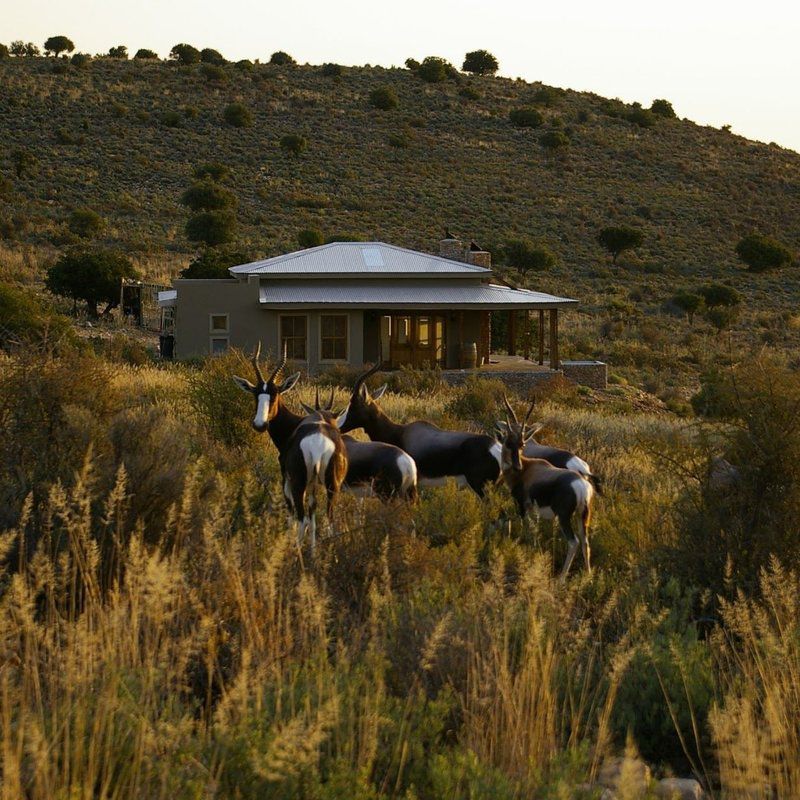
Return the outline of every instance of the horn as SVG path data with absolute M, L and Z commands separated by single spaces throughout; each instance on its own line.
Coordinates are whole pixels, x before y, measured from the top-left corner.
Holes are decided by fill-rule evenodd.
M 383 362 L 379 359 L 375 364 L 357 378 L 353 387 L 353 396 L 355 396 L 363 383 L 372 375 L 379 371 L 382 363 Z
M 534 408 L 535 404 L 535 398 L 531 403 L 529 407 L 523 422 L 522 425 L 523 431 Z
M 517 425 L 519 425 L 519 421 L 513 408 L 509 402 L 507 397 L 504 393 L 503 400 L 508 413 L 510 413 L 510 419 Z
M 285 342 L 283 355 L 281 359 L 273 372 L 270 377 L 269 381 L 275 381 L 279 376 L 286 364 L 287 360 L 287 346 Z
M 253 356 L 252 361 L 256 374 L 258 381 L 263 385 L 265 381 L 259 365 L 259 360 L 261 349 L 261 341 L 259 341 Z
M 335 389 L 332 385 L 330 396 L 325 410 L 330 411 L 334 408 L 333 407 L 335 396 Z
M 315 393 L 315 402 L 314 406 L 315 410 L 320 410 L 320 405 L 319 388 L 317 385 Z

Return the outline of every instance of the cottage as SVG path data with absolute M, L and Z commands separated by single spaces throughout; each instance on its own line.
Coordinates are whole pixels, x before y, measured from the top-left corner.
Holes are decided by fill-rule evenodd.
M 446 370 L 489 363 L 491 344 L 491 312 L 509 311 L 509 353 L 513 353 L 517 330 L 530 330 L 530 312 L 539 311 L 538 362 L 543 368 L 546 348 L 551 369 L 561 368 L 558 352 L 558 311 L 576 304 L 575 300 L 493 283 L 490 254 L 449 237 L 441 241 L 439 257 L 379 242 L 336 242 L 230 268 L 230 279 L 218 280 L 177 279 L 172 290 L 160 294 L 159 301 L 174 320 L 175 354 L 179 359 L 220 353 L 232 346 L 249 349 L 261 340 L 263 352 L 279 353 L 285 349 L 290 359 L 303 363 L 311 373 L 339 363 L 357 366 L 382 358 L 390 367 L 437 365 Z M 545 336 L 545 312 L 549 312 L 549 342 Z M 525 347 L 534 346 L 530 337 Z

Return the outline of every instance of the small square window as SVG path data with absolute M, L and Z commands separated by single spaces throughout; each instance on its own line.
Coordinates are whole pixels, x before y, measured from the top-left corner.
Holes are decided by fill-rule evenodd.
M 210 349 L 211 355 L 216 356 L 224 354 L 228 350 L 229 342 L 228 337 L 211 337 L 210 342 Z
M 229 333 L 229 314 L 210 314 L 210 333 Z

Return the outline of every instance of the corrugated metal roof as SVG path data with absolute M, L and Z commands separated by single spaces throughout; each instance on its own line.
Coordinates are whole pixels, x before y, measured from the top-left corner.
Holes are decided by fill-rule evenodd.
M 338 274 L 352 275 L 373 274 L 432 276 L 451 275 L 475 276 L 491 273 L 489 269 L 468 264 L 379 242 L 337 242 L 233 267 L 229 270 L 233 274 L 291 275 Z
M 462 286 L 457 284 L 444 286 L 381 284 L 367 282 L 345 286 L 336 284 L 322 285 L 303 282 L 292 283 L 280 282 L 260 286 L 260 304 L 267 308 L 280 308 L 288 306 L 333 306 L 341 308 L 371 306 L 375 308 L 437 308 L 441 307 L 458 308 L 547 308 L 576 304 L 575 300 L 527 290 L 513 289 L 501 285 L 476 283 Z

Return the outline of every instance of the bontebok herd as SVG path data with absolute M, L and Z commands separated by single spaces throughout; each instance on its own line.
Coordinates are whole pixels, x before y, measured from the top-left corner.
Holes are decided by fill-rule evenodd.
M 556 518 L 569 547 L 561 575 L 565 578 L 580 545 L 586 567 L 590 569 L 589 529 L 592 501 L 601 484 L 584 460 L 571 452 L 539 444 L 534 438 L 542 423 L 527 423 L 534 407 L 532 402 L 522 423 L 504 395 L 505 419 L 497 421 L 493 435 L 446 430 L 425 419 L 404 423 L 391 420 L 378 405 L 387 385 L 370 393 L 366 380 L 380 369 L 380 362 L 358 376 L 345 409 L 334 411 L 334 390 L 325 406 L 320 405 L 318 389 L 314 406 L 301 403 L 304 414 L 294 413 L 282 400 L 298 383 L 300 372 L 282 379 L 287 360 L 285 352 L 268 379 L 264 377 L 259 364 L 260 344 L 252 358 L 256 383 L 234 375 L 235 383 L 255 399 L 254 429 L 268 432 L 278 452 L 285 501 L 296 525 L 298 546 L 309 536 L 312 552 L 316 542 L 316 489 L 325 487 L 328 519 L 333 529 L 333 510 L 340 490 L 376 496 L 385 502 L 416 502 L 418 486 L 438 486 L 451 477 L 483 498 L 487 485 L 505 482 L 523 519 L 535 510 L 541 518 Z M 347 434 L 361 427 L 372 441 L 362 442 Z

